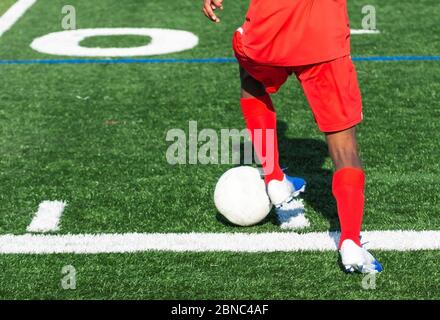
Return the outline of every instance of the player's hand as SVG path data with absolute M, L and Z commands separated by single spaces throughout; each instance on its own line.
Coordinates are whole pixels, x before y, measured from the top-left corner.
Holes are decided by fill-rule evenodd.
M 222 7 L 223 0 L 203 0 L 203 6 L 202 10 L 206 17 L 210 19 L 212 21 L 216 23 L 220 23 L 220 19 L 216 16 L 217 15 L 213 12 L 217 9 L 223 10 L 223 5 Z

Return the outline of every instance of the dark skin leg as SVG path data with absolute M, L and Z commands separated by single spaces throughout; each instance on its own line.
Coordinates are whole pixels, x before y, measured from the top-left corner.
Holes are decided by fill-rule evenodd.
M 333 161 L 336 170 L 339 170 L 345 167 L 363 168 L 358 152 L 356 137 L 356 128 L 354 127 L 339 132 L 325 133 L 330 155 Z M 266 94 L 264 86 L 250 75 L 244 69 L 240 67 L 241 91 L 241 98 L 253 98 L 262 96 Z
M 241 92 L 241 98 L 251 98 L 264 96 L 266 93 L 264 86 L 258 81 L 254 79 L 251 75 L 241 67 L 240 68 Z
M 328 144 L 329 152 L 334 164 L 336 171 L 346 167 L 352 167 L 362 169 L 362 164 L 358 152 L 356 137 L 356 127 L 351 128 L 343 131 L 331 133 L 326 133 L 326 139 Z

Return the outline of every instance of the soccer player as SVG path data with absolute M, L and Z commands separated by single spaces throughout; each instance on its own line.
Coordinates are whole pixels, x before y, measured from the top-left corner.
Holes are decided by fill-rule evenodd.
M 356 132 L 356 125 L 362 121 L 362 102 L 355 68 L 350 56 L 350 30 L 346 4 L 346 0 L 251 0 L 244 24 L 235 33 L 233 39 L 233 48 L 240 67 L 241 89 L 241 107 L 254 147 L 263 167 L 268 194 L 278 213 L 281 214 L 295 211 L 292 199 L 304 191 L 305 180 L 286 176 L 280 167 L 278 159 L 278 146 L 276 132 L 276 114 L 270 95 L 276 93 L 289 77 L 294 74 L 299 81 L 308 101 L 319 129 L 325 134 L 330 155 L 333 161 L 335 168 L 332 184 L 332 191 L 337 203 L 337 208 L 341 229 L 339 249 L 345 270 L 349 272 L 380 272 L 383 268 L 370 253 L 360 244 L 360 234 L 364 208 L 365 176 L 357 149 Z M 221 22 L 214 11 L 222 8 L 223 0 L 204 0 L 203 13 L 214 22 Z M 308 222 L 303 213 L 295 217 L 298 227 L 308 226 Z M 257 139 L 256 132 L 260 132 L 262 137 Z

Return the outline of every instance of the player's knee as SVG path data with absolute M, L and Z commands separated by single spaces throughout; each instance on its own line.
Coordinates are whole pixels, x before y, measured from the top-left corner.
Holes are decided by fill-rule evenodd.
M 240 67 L 241 92 L 242 98 L 257 97 L 259 97 L 265 95 L 266 93 L 264 86 L 257 80 L 252 77 L 244 68 Z

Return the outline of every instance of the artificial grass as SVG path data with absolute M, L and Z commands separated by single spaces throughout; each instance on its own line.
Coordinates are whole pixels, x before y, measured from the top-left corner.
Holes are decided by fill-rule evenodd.
M 188 133 L 188 121 L 197 119 L 199 129 L 243 128 L 237 97 L 236 64 L 214 66 L 208 65 L 152 65 L 10 66 L 1 67 L 9 89 L 1 92 L 2 135 L 0 139 L 3 151 L 0 193 L 3 204 L 0 228 L 2 233 L 23 233 L 40 201 L 48 199 L 64 199 L 69 203 L 63 218 L 61 232 L 131 232 L 245 231 L 252 232 L 279 230 L 272 222 L 248 229 L 236 228 L 219 223 L 212 199 L 213 190 L 218 177 L 232 165 L 171 165 L 167 163 L 166 152 L 171 143 L 165 140 L 167 131 L 178 127 Z M 368 177 L 365 229 L 440 229 L 440 218 L 436 178 L 439 172 L 437 142 L 439 138 L 438 122 L 429 121 L 439 115 L 432 98 L 439 86 L 434 63 L 359 63 L 358 68 L 363 91 L 365 120 L 359 129 L 359 141 Z M 337 229 L 336 214 L 330 186 L 332 170 L 322 136 L 317 130 L 299 87 L 291 81 L 274 99 L 279 112 L 282 165 L 289 167 L 289 172 L 307 178 L 309 186 L 305 199 L 312 226 L 307 231 Z M 217 97 L 219 84 L 222 88 L 221 96 Z M 402 100 L 401 91 L 409 98 Z M 395 79 L 389 74 L 401 74 Z
M 68 204 L 61 221 L 61 233 L 184 232 L 253 232 L 280 231 L 272 217 L 256 227 L 238 228 L 222 223 L 211 200 L 217 177 L 234 165 L 171 165 L 166 162 L 167 131 L 178 128 L 188 132 L 188 121 L 197 119 L 199 129 L 244 128 L 238 101 L 239 86 L 237 64 L 134 64 L 127 65 L 0 65 L 0 100 L 0 234 L 23 234 L 41 200 L 66 200 Z M 438 251 L 422 252 L 377 252 L 378 257 L 385 267 L 385 273 L 379 276 L 376 290 L 366 291 L 361 288 L 361 276 L 344 275 L 337 266 L 337 253 L 226 254 L 222 253 L 153 253 L 98 255 L 0 255 L 0 298 L 149 298 L 228 299 L 237 298 L 410 299 L 438 299 Z M 368 178 L 365 230 L 411 229 L 440 230 L 440 198 L 437 188 L 440 171 L 438 143 L 439 139 L 438 62 L 356 63 L 364 101 L 364 122 L 359 128 L 359 142 Z M 211 24 L 201 16 L 198 2 L 183 1 L 164 4 L 160 1 L 76 0 L 69 3 L 77 7 L 78 28 L 107 27 L 163 27 L 192 31 L 200 37 L 200 44 L 193 50 L 162 57 L 194 58 L 231 56 L 230 39 L 233 31 L 243 20 L 247 2 L 226 2 L 220 26 Z M 332 168 L 322 134 L 318 132 L 300 88 L 293 79 L 273 98 L 279 114 L 281 160 L 290 173 L 306 178 L 308 185 L 305 201 L 311 226 L 303 232 L 338 229 L 335 206 L 330 187 Z M 438 54 L 438 35 L 434 33 L 438 8 L 432 0 L 421 4 L 410 1 L 349 1 L 352 28 L 360 28 L 362 4 L 377 5 L 379 36 L 352 36 L 353 55 Z M 39 0 L 12 29 L 0 38 L 0 59 L 59 59 L 32 51 L 29 44 L 35 37 L 60 30 L 62 1 Z M 60 290 L 61 266 L 71 264 L 78 268 L 78 290 L 68 291 Z M 139 45 L 138 38 L 88 38 L 82 45 L 93 46 Z M 408 28 L 401 15 L 414 26 Z
M 375 288 L 365 289 L 362 284 L 365 275 L 357 274 L 349 275 L 342 272 L 337 266 L 337 253 L 267 253 L 263 254 L 205 253 L 141 253 L 137 254 L 83 255 L 3 256 L 0 260 L 1 275 L 0 298 L 17 299 L 270 299 L 440 299 L 440 274 L 436 266 L 440 254 L 437 250 L 424 252 L 376 252 L 377 257 L 384 263 L 385 271 L 375 277 Z M 76 290 L 62 290 L 61 280 L 65 275 L 61 271 L 65 265 L 73 266 L 76 271 Z
M 104 37 L 100 36 L 87 38 L 80 42 L 80 45 L 84 47 L 98 48 L 128 48 L 148 45 L 151 41 L 151 38 L 143 36 L 131 36 L 106 36 Z
M 2 0 L 0 3 L 0 15 L 1 15 L 7 11 L 16 1 L 17 0 Z

